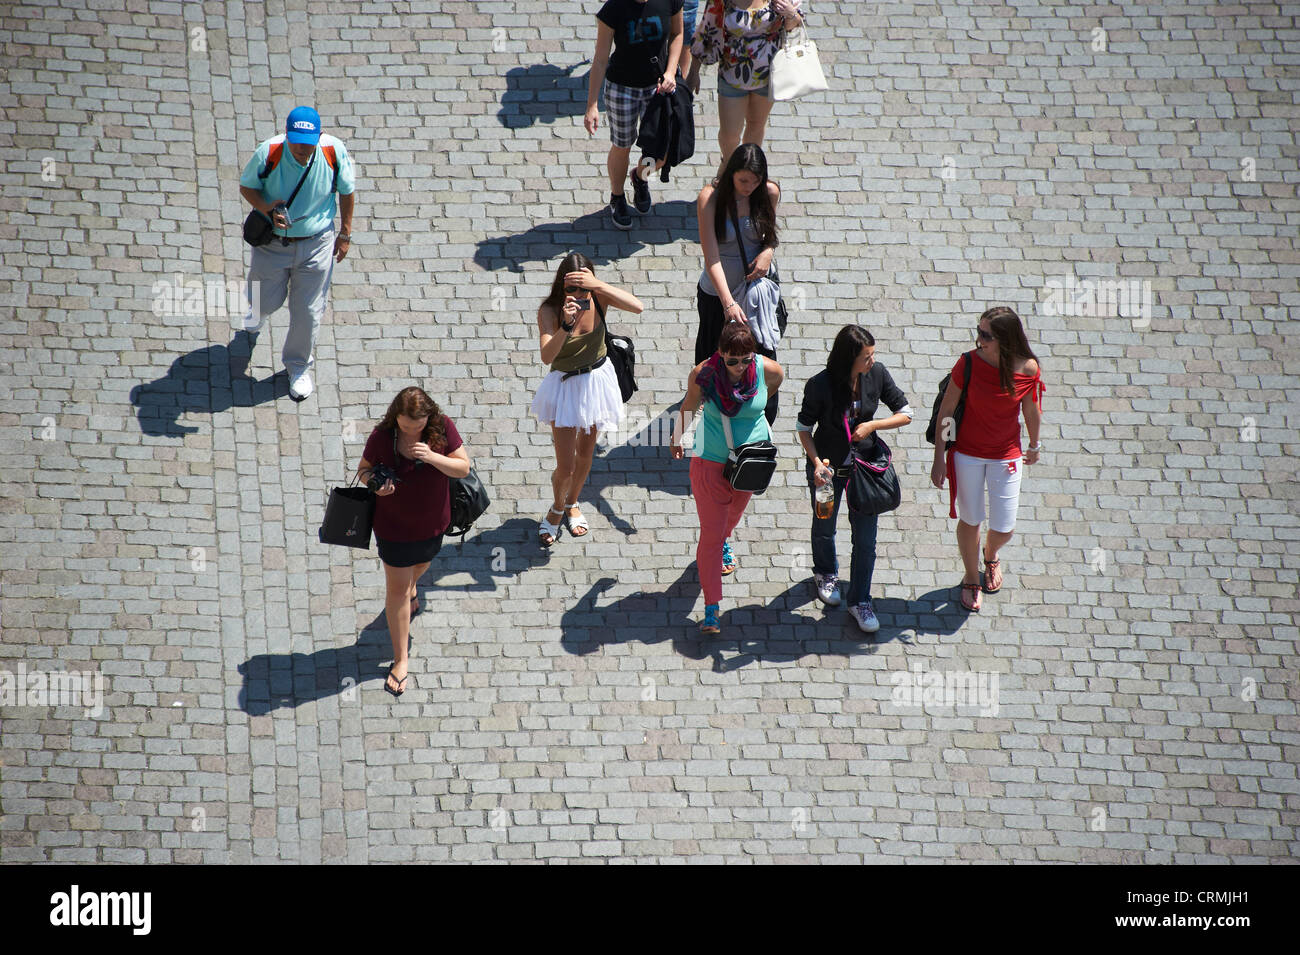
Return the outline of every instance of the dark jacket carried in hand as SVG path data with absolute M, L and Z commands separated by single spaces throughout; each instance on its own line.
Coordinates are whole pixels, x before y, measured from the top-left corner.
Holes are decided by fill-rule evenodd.
M 695 142 L 693 115 L 693 95 L 680 78 L 672 94 L 657 93 L 652 96 L 642 117 L 637 145 L 645 156 L 666 160 L 661 173 L 661 182 L 669 182 L 669 169 L 682 163 L 693 155 Z

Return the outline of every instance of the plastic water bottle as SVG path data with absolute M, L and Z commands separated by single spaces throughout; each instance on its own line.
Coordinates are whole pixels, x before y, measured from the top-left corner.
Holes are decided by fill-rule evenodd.
M 833 472 L 829 467 L 829 461 L 824 459 L 817 471 L 819 475 L 827 479 L 825 483 L 817 487 L 815 493 L 815 518 L 820 519 L 829 519 L 834 511 L 834 497 Z

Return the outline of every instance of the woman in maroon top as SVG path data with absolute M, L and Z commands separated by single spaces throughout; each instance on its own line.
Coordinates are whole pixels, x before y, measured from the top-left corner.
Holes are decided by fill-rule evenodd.
M 940 404 L 931 483 L 940 488 L 950 480 L 950 517 L 958 518 L 957 539 L 965 570 L 961 593 L 962 607 L 978 613 L 982 603 L 979 573 L 980 526 L 986 517 L 985 488 L 988 492 L 988 529 L 984 550 L 984 593 L 993 594 L 1001 588 L 1003 578 L 998 552 L 1011 538 L 1016 518 L 1022 471 L 1021 413 L 1031 442 L 1022 459 L 1027 466 L 1039 461 L 1042 381 L 1038 361 L 1030 348 L 1018 315 L 1007 306 L 989 308 L 978 320 L 976 348 L 969 362 L 970 374 L 967 382 L 965 354 L 958 360 Z M 945 462 L 944 447 L 953 437 L 948 426 L 963 391 L 966 395 L 964 414 Z
M 450 498 L 449 477 L 463 478 L 470 472 L 470 460 L 455 426 L 427 393 L 414 385 L 399 392 L 368 439 L 358 470 L 358 478 L 368 482 L 375 467 L 382 464 L 394 475 L 377 490 L 373 529 L 386 579 L 386 615 L 395 659 L 384 686 L 397 697 L 404 691 L 408 673 L 408 642 L 411 617 L 420 610 L 415 586 L 440 549 L 444 532 L 450 522 Z

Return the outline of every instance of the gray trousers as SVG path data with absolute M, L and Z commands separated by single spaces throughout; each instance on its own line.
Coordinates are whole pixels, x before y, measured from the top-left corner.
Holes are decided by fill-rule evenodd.
M 263 320 L 282 306 L 288 295 L 290 322 L 282 352 L 282 361 L 291 376 L 308 369 L 314 364 L 313 351 L 320 323 L 325 310 L 332 274 L 335 231 L 332 225 L 315 236 L 285 246 L 277 236 L 267 245 L 252 248 L 248 284 L 249 313 Z

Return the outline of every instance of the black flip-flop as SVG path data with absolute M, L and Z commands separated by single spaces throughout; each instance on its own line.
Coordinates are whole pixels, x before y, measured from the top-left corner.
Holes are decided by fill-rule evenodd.
M 409 670 L 407 675 L 398 680 L 393 673 L 393 667 L 390 667 L 384 683 L 384 689 L 395 697 L 399 697 L 405 692 L 405 685 L 409 677 Z M 395 690 L 389 686 L 388 681 L 389 676 L 397 682 L 399 689 Z

